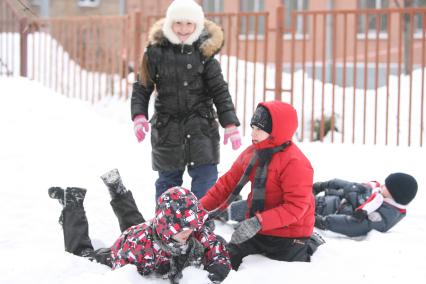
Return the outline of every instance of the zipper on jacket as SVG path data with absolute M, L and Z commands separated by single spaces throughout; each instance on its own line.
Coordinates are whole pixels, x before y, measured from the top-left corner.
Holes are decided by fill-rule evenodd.
M 191 165 L 190 152 L 190 141 L 191 137 L 190 134 L 184 134 L 184 151 L 185 153 L 184 162 L 186 166 L 190 166 Z

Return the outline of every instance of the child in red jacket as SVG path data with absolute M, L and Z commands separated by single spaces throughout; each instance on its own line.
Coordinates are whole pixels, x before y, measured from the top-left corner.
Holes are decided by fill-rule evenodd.
M 58 200 L 64 206 L 60 220 L 63 228 L 65 246 L 65 250 L 76 255 L 85 257 L 116 269 L 128 264 L 134 264 L 140 274 L 147 275 L 154 272 L 162 275 L 167 274 L 171 283 L 179 283 L 184 268 L 188 266 L 202 267 L 209 272 L 209 278 L 214 283 L 219 283 L 224 280 L 231 268 L 228 252 L 225 247 L 225 241 L 220 237 L 214 234 L 204 223 L 207 218 L 206 212 L 200 205 L 195 195 L 187 189 L 180 187 L 174 187 L 169 189 L 161 195 L 157 202 L 155 216 L 152 220 L 146 221 L 139 212 L 132 195 L 124 186 L 117 170 L 113 170 L 101 177 L 109 189 L 112 198 L 111 205 L 118 219 L 122 233 L 111 247 L 94 250 L 88 232 L 88 224 L 83 205 L 86 189 L 71 187 L 64 189 L 57 187 L 49 188 L 49 196 Z
M 247 200 L 248 210 L 245 220 L 241 222 L 233 234 L 228 248 L 231 256 L 231 264 L 236 271 L 245 256 L 253 254 L 261 254 L 276 260 L 291 261 L 310 261 L 309 241 L 313 232 L 315 203 L 312 192 L 313 170 L 309 161 L 292 140 L 298 124 L 296 110 L 290 105 L 282 102 L 274 101 L 259 104 L 251 120 L 253 144 L 241 153 L 228 172 L 223 175 L 201 200 L 202 205 L 208 210 L 214 210 L 213 215 L 226 209 L 237 197 L 244 185 L 250 180 L 252 189 Z

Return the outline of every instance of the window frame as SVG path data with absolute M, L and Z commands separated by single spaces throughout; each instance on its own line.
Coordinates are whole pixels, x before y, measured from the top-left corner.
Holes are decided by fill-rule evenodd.
M 240 0 L 239 3 L 239 11 L 243 13 L 254 13 L 263 12 L 265 7 L 265 1 L 268 1 L 266 0 Z M 254 33 L 254 17 L 249 17 L 249 23 L 245 26 L 248 26 L 248 32 L 242 29 L 241 26 L 246 17 L 242 17 L 240 20 L 240 29 L 239 38 L 242 39 L 254 40 L 257 37 Z M 265 17 L 259 17 L 258 26 L 258 30 L 257 39 L 260 40 L 264 38 L 266 25 L 265 22 Z M 249 1 L 253 1 L 254 7 L 252 11 L 243 11 L 243 7 L 242 3 L 245 1 L 247 2 Z M 253 25 L 250 24 L 253 19 Z
M 224 5 L 225 0 L 203 0 L 203 8 L 205 13 L 223 13 L 224 11 Z M 206 2 L 211 2 L 215 3 L 213 5 L 214 8 L 213 11 L 208 10 L 206 9 L 207 7 Z
M 101 0 L 77 0 L 77 5 L 80 7 L 86 8 L 90 8 L 99 7 L 101 2 Z
M 413 37 L 416 39 L 423 38 L 423 26 L 426 26 L 424 22 L 425 20 L 426 22 L 426 17 L 423 17 L 423 19 L 421 19 L 421 14 L 415 12 L 413 22 L 414 20 L 414 26 Z M 425 0 L 422 4 L 424 5 L 420 5 L 419 0 L 414 0 L 413 5 L 414 8 L 426 8 L 426 2 Z
M 357 34 L 357 39 L 366 39 L 365 22 L 365 15 L 361 14 L 363 15 L 358 15 L 358 24 L 356 28 Z M 388 39 L 388 28 L 387 30 L 388 15 L 381 15 L 380 17 L 382 18 L 381 23 L 382 26 L 379 28 L 378 39 Z M 368 23 L 367 39 L 376 39 L 377 35 L 377 31 L 376 28 L 377 24 L 375 18 L 375 27 L 371 29 Z M 367 6 L 369 0 L 357 0 L 357 9 L 374 9 Z M 390 0 L 373 0 L 375 5 L 375 9 L 380 9 L 384 6 L 384 2 L 387 1 L 387 8 L 389 8 L 390 4 Z M 386 19 L 386 23 L 384 24 L 383 18 Z M 360 5 L 363 3 L 365 5 Z M 378 16 L 373 16 L 376 18 Z
M 287 32 L 288 28 L 289 30 L 291 26 L 291 15 L 293 11 L 304 11 L 309 10 L 310 1 L 308 0 L 282 0 L 282 3 L 285 8 L 284 22 L 284 26 L 286 31 L 284 34 L 285 39 L 286 38 L 290 38 L 291 36 L 291 32 Z M 302 16 L 298 16 L 297 18 L 296 16 L 296 26 L 295 35 L 296 39 L 301 39 L 304 37 L 303 32 L 303 18 Z M 310 24 L 309 21 L 309 17 L 306 22 L 305 35 L 305 37 L 309 35 L 310 33 L 309 28 Z M 289 2 L 296 3 L 296 9 L 292 8 L 293 9 L 289 9 L 286 4 Z M 286 23 L 286 19 L 287 19 L 290 18 L 288 23 Z

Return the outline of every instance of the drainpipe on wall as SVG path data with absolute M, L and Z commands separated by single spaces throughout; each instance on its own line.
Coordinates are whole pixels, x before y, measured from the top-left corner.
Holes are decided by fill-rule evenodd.
M 50 3 L 49 2 L 51 1 L 47 0 L 41 0 L 40 11 L 40 16 L 43 18 L 48 18 L 49 16 L 49 7 Z
M 126 0 L 120 0 L 119 5 L 119 15 L 125 15 L 126 13 Z
M 330 15 L 327 16 L 326 29 L 326 72 L 325 77 L 326 81 L 324 82 L 331 82 L 331 74 L 332 74 L 331 70 L 332 66 L 333 50 L 333 42 L 334 38 L 333 31 L 333 17 Z M 327 10 L 334 10 L 334 0 L 330 0 L 328 1 L 327 2 Z

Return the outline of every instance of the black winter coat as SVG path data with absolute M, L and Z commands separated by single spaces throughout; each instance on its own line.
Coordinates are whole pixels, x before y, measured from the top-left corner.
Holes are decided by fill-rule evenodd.
M 150 32 L 149 43 L 144 55 L 150 80 L 146 83 L 136 82 L 133 87 L 131 102 L 131 115 L 133 120 L 136 115 L 142 114 L 148 117 L 148 107 L 151 94 L 156 89 L 157 93 L 154 106 L 154 114 L 150 121 L 151 125 L 152 162 L 154 170 L 161 171 L 183 169 L 187 166 L 194 166 L 219 163 L 219 146 L 220 140 L 217 117 L 222 127 L 232 124 L 239 126 L 239 121 L 236 115 L 234 106 L 228 90 L 228 85 L 224 80 L 219 62 L 212 56 L 221 50 L 223 43 L 223 32 L 215 23 L 206 20 L 204 30 L 199 39 L 191 45 L 175 45 L 169 42 L 161 30 L 162 19 L 152 27 Z

